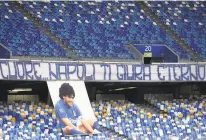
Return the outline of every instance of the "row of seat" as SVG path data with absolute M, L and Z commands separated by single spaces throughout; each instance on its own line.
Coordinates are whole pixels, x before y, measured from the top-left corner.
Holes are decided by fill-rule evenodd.
M 168 140 L 175 136 L 179 139 L 188 140 L 198 139 L 202 138 L 206 138 L 206 120 L 205 106 L 206 106 L 205 102 L 206 96 L 200 98 L 195 100 L 195 104 L 200 104 L 204 103 L 204 107 L 198 108 L 198 111 L 202 110 L 202 113 L 198 113 L 188 119 L 185 115 L 184 117 L 185 111 L 182 109 L 175 108 L 172 112 L 168 112 L 164 109 L 169 109 L 167 105 L 162 109 L 160 106 L 164 104 L 160 100 L 159 102 L 155 100 L 154 95 L 150 95 L 144 99 L 151 102 L 161 109 L 165 111 L 164 113 L 152 113 L 146 110 L 145 108 L 127 101 L 100 101 L 92 103 L 94 110 L 96 115 L 102 123 L 102 125 L 118 133 L 126 136 L 131 139 L 163 139 Z M 188 107 L 192 105 L 192 102 L 189 100 L 183 104 Z M 174 100 L 170 103 L 180 107 L 181 102 L 175 103 L 176 100 Z
M 63 139 L 78 140 L 82 139 L 91 140 L 101 140 L 110 139 L 111 135 L 114 140 L 119 140 L 120 136 L 116 135 L 110 131 L 106 130 L 103 133 L 92 136 L 72 136 L 66 137 L 62 135 L 60 124 L 58 119 L 56 119 L 56 114 L 54 108 L 50 106 L 43 103 L 34 104 L 33 102 L 16 102 L 11 104 L 7 104 L 2 102 L 0 102 L 0 139 L 9 140 L 14 140 L 18 139 L 27 140 L 33 139 L 34 140 L 38 140 L 43 139 L 47 140 L 60 139 L 65 140 Z
M 173 125 L 172 123 L 172 126 L 178 128 L 182 128 L 187 134 L 187 131 L 191 131 L 192 130 L 194 134 L 192 135 L 196 135 L 197 139 L 202 139 L 206 138 L 206 95 L 199 96 L 197 95 L 193 96 L 192 94 L 189 98 L 175 99 L 170 100 L 168 99 L 160 99 L 159 97 L 165 95 L 156 95 L 158 96 L 152 95 L 148 95 L 144 98 L 153 105 L 160 109 L 162 111 L 166 113 L 170 116 L 170 119 L 174 119 L 177 124 L 178 125 Z
M 73 140 L 80 139 L 111 139 L 111 135 L 115 135 L 112 138 L 116 140 L 123 139 L 111 132 L 111 131 L 132 139 L 144 139 L 148 140 L 157 139 L 163 139 L 168 140 L 175 136 L 177 138 L 185 140 L 202 139 L 206 138 L 206 95 L 198 96 L 192 96 L 187 99 L 175 99 L 161 98 L 165 95 L 145 95 L 145 100 L 152 104 L 154 106 L 162 111 L 162 113 L 152 112 L 146 107 L 142 105 L 137 105 L 125 100 L 96 101 L 91 103 L 95 114 L 101 126 L 107 128 L 103 133 L 93 136 L 71 136 L 68 138 Z M 23 103 L 19 102 L 8 104 L 0 102 L 0 137 L 3 139 L 15 139 L 20 138 L 25 139 L 66 139 L 61 132 L 59 121 L 56 117 L 55 110 L 51 107 L 43 103 L 35 104 L 32 102 Z
M 123 45 L 140 40 L 154 40 L 163 42 L 174 50 L 182 58 L 191 58 L 183 48 L 167 35 L 165 31 L 148 17 L 144 13 L 137 3 L 133 2 L 81 2 L 77 1 L 71 2 L 28 2 L 24 1 L 20 2 L 25 9 L 37 18 L 57 36 L 81 57 L 86 58 L 109 58 L 134 59 L 135 55 L 131 52 Z M 32 23 L 29 19 L 12 7 L 10 2 L 0 2 L 0 15 L 2 20 L 0 22 L 0 41 L 13 52 L 13 55 L 22 56 L 31 56 L 68 57 L 68 54 L 59 46 L 46 36 L 36 27 Z M 205 2 L 194 3 L 192 2 L 185 2 L 184 4 L 180 2 L 145 2 L 161 19 L 184 39 L 192 48 L 195 52 L 200 54 L 202 58 L 206 58 L 204 46 L 206 45 L 205 34 L 205 23 L 206 19 L 205 10 Z
M 11 50 L 13 55 L 16 56 L 32 56 L 53 57 L 68 57 L 68 54 L 59 46 L 48 37 L 39 29 L 33 25 L 33 23 L 26 17 L 25 17 L 18 11 L 8 2 L 0 2 L 0 19 L 1 17 L 0 24 L 0 42 Z
M 140 40 L 155 40 L 163 42 L 170 47 L 179 54 L 181 58 L 186 58 L 190 57 L 182 47 L 177 44 L 174 40 L 167 35 L 165 31 L 160 28 L 159 26 L 146 16 L 137 3 L 133 2 L 72 2 L 49 2 L 45 3 L 39 2 L 23 2 L 22 4 L 25 8 L 27 10 L 37 18 L 52 31 L 55 35 L 64 40 L 68 43 L 71 48 L 74 49 L 77 54 L 82 57 L 90 57 L 103 58 L 103 57 L 128 59 L 129 58 L 135 58 L 134 54 L 133 54 L 123 45 Z
M 191 46 L 194 51 L 199 54 L 202 58 L 206 58 L 205 54 L 205 50 L 204 50 L 206 43 L 205 34 L 206 36 L 206 13 L 205 15 L 206 9 L 206 3 L 203 1 L 197 3 L 190 1 L 192 2 L 185 2 L 183 3 L 179 1 L 180 2 L 146 2 L 147 6 L 155 13 L 159 16 L 164 23 L 172 28 L 180 37 L 184 39 L 187 44 Z

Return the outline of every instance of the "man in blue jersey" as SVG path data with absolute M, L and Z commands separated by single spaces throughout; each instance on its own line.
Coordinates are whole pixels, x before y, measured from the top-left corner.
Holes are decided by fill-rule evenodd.
M 60 121 L 64 135 L 73 135 L 78 134 L 82 135 L 87 134 L 94 134 L 94 129 L 99 130 L 100 126 L 99 126 L 97 121 L 95 122 L 91 120 L 87 120 L 83 119 L 82 114 L 78 107 L 74 102 L 75 93 L 72 86 L 68 83 L 63 83 L 59 89 L 59 94 L 60 100 L 55 104 L 55 108 L 57 116 L 60 120 Z

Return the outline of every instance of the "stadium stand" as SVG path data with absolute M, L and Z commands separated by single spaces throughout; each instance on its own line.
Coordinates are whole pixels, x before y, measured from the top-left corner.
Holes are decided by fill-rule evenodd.
M 166 114 L 166 117 L 165 121 L 160 122 L 161 124 L 160 126 L 165 134 L 170 134 L 172 133 L 176 136 L 181 139 L 205 139 L 206 135 L 205 127 L 206 129 L 205 123 L 206 125 L 206 109 L 206 105 L 205 100 L 206 102 L 206 96 L 204 95 L 192 95 L 187 98 L 173 99 L 163 98 L 159 95 L 154 95 L 148 94 L 150 95 L 145 96 L 145 100 L 146 100 L 153 105 L 158 108 L 165 113 L 167 113 L 164 115 L 163 113 L 161 118 L 163 118 Z
M 146 126 L 147 122 L 143 125 L 142 126 L 139 124 L 140 118 L 143 119 L 143 118 L 146 119 L 147 117 L 144 118 L 144 116 L 151 115 L 149 112 L 147 115 L 146 109 L 140 105 L 136 105 L 128 101 L 122 100 L 117 101 L 113 100 L 109 100 L 111 101 L 103 101 L 93 102 L 92 105 L 94 109 L 96 115 L 99 119 L 99 120 L 102 124 L 102 126 L 112 130 L 131 139 L 140 139 L 143 135 L 144 134 L 143 131 L 145 132 L 149 127 L 150 130 L 149 126 Z M 151 139 L 152 137 L 155 138 L 153 136 L 149 138 Z M 139 134 L 137 133 L 138 131 L 139 133 Z
M 155 40 L 161 42 L 163 42 L 170 47 L 171 47 L 183 58 L 188 57 L 185 50 L 184 50 L 173 40 L 155 23 L 149 18 L 145 16 L 144 12 L 141 10 L 135 2 L 92 2 L 52 2 L 48 3 L 28 2 L 24 2 L 25 9 L 26 9 L 41 20 L 41 22 L 48 26 L 53 32 L 55 34 L 61 38 L 66 40 L 73 49 L 82 57 L 92 57 L 123 58 L 135 58 L 127 49 L 124 45 L 138 40 Z M 89 50 L 86 48 L 90 48 Z
M 171 140 L 172 138 L 184 140 L 204 140 L 206 137 L 206 95 L 201 94 L 197 95 L 182 94 L 178 93 L 177 97 L 172 93 L 170 88 L 168 92 L 155 89 L 153 85 L 157 86 L 158 85 L 147 83 L 149 84 L 144 84 L 146 89 L 153 87 L 153 91 L 157 90 L 157 92 L 151 93 L 138 89 L 141 92 L 137 92 L 136 88 L 133 89 L 119 90 L 119 87 L 127 87 L 120 84 L 105 86 L 108 83 L 95 84 L 90 82 L 87 86 L 88 96 L 91 102 L 91 106 L 96 117 L 101 127 L 101 134 L 83 136 L 77 135 L 63 136 L 61 130 L 61 126 L 55 110 L 52 104 L 49 93 L 47 84 L 44 82 L 27 81 L 23 82 L 18 81 L 18 85 L 17 82 L 8 81 L 4 82 L 0 81 L 1 85 L 0 112 L 0 139 L 5 140 L 12 140 L 21 139 L 26 140 L 30 139 L 34 140 L 45 139 L 49 140 L 58 139 L 63 139 L 77 140 L 81 139 L 92 140 L 124 140 L 128 139 L 137 140 Z M 31 92 L 27 91 L 16 92 L 12 89 L 19 89 L 21 88 L 32 88 Z M 91 93 L 89 89 L 94 87 L 102 91 L 102 93 L 98 92 Z M 142 98 L 140 103 L 137 94 L 143 94 Z M 15 93 L 5 93 L 9 90 Z M 163 85 L 158 88 L 163 89 Z M 171 88 L 177 88 L 178 87 L 171 86 Z M 1 88 L 4 84 L 5 89 Z M 92 87 L 88 88 L 90 84 Z M 116 89 L 112 91 L 111 89 Z M 130 96 L 132 94 L 135 96 Z
M 176 2 L 171 2 L 164 1 L 166 2 L 146 2 L 147 6 L 155 13 L 159 16 L 164 23 L 172 28 L 175 32 L 179 34 L 181 38 L 185 40 L 192 48 L 193 50 L 199 54 L 200 54 L 201 58 L 206 58 L 206 54 L 205 49 L 206 41 L 205 37 L 206 33 L 205 27 L 206 19 L 205 11 L 206 3 L 203 1 L 196 1 L 184 2 L 180 1 Z
M 1 102 L 0 103 L 0 139 L 9 140 L 14 140 L 18 139 L 27 140 L 31 139 L 36 140 L 44 139 L 47 140 L 59 139 L 63 140 L 66 139 L 62 134 L 59 121 L 60 120 L 56 119 L 56 114 L 54 108 L 50 106 L 43 103 L 34 104 L 34 102 L 16 102 L 9 104 Z M 92 136 L 74 136 L 66 137 L 72 140 L 76 139 L 97 140 L 102 140 L 109 139 L 111 135 L 114 140 L 124 139 L 124 137 L 122 137 L 108 130 L 104 129 L 103 133 Z
M 189 57 L 185 50 L 169 37 L 161 27 L 152 21 L 149 17 L 145 16 L 144 11 L 138 7 L 137 3 L 133 2 L 46 2 L 26 2 L 24 1 L 22 5 L 27 10 L 34 16 L 42 22 L 47 27 L 57 36 L 66 42 L 80 57 L 87 58 L 110 58 L 129 59 L 135 58 L 134 54 L 128 50 L 129 49 L 123 45 L 140 40 L 154 40 L 162 42 L 172 48 L 175 52 L 179 54 L 181 58 L 187 58 Z M 5 5 L 5 2 L 0 4 Z M 54 45 L 54 48 L 59 47 Z M 65 56 L 64 52 L 62 55 Z M 22 20 L 25 22 L 30 22 L 26 21 Z
M 100 124 L 107 129 L 101 134 L 93 136 L 70 136 L 69 139 L 106 139 L 110 138 L 113 133 L 112 139 L 122 139 L 124 138 L 114 134 L 112 131 L 129 138 L 130 139 L 162 139 L 169 140 L 173 135 L 181 139 L 200 139 L 206 137 L 205 125 L 206 123 L 205 108 L 205 104 L 206 96 L 192 96 L 188 99 L 174 99 L 170 101 L 166 100 L 158 99 L 159 95 L 149 95 L 145 96 L 145 100 L 149 101 L 153 105 L 160 109 L 164 113 L 159 113 L 149 112 L 145 107 L 140 105 L 136 105 L 128 101 L 121 100 L 117 101 L 112 100 L 108 101 L 104 101 L 92 102 L 92 106 L 98 119 L 101 123 Z M 59 125 L 59 123 L 56 117 L 54 109 L 48 105 L 41 103 L 37 104 L 25 102 L 21 103 L 17 102 L 13 104 L 6 104 L 1 102 L 0 107 L 0 124 L 1 128 L 0 130 L 3 134 L 2 139 L 14 139 L 18 138 L 27 139 L 66 139 L 62 135 Z
M 63 136 L 55 111 L 53 107 L 44 103 L 24 102 L 20 102 L 16 101 L 12 103 L 0 102 L 0 140 L 14 140 L 18 139 L 27 140 L 38 140 L 43 139 L 47 140 L 60 139 L 81 140 L 79 139 L 94 140 L 124 140 L 128 139 L 141 140 L 168 140 L 173 139 L 189 140 L 206 139 L 206 95 L 192 95 L 187 98 L 174 99 L 172 94 L 168 96 L 160 94 L 157 95 L 151 94 L 144 95 L 144 105 L 136 104 L 127 100 L 103 100 L 91 102 L 93 110 L 103 130 L 101 134 L 90 135 L 86 136 Z M 192 57 L 158 25 L 148 17 L 136 2 L 106 2 L 72 1 L 62 2 L 58 1 L 42 2 L 20 1 L 19 4 L 38 21 L 39 21 L 78 55 L 83 58 L 132 59 L 136 59 L 136 55 L 124 45 L 136 42 L 147 41 L 161 42 L 169 47 L 177 53 L 182 59 Z M 70 57 L 68 53 L 37 27 L 22 13 L 9 2 L 0 2 L 0 46 L 5 46 L 12 51 L 13 56 L 57 57 L 62 57 L 66 58 Z M 206 32 L 205 28 L 206 16 L 206 3 L 202 1 L 200 2 L 156 2 L 145 2 L 150 9 L 159 16 L 164 23 L 170 27 L 183 39 L 192 47 L 194 52 L 200 54 L 201 58 L 206 58 L 206 40 L 205 36 Z M 148 89 L 154 90 L 155 85 Z M 0 88 L 3 96 L 5 91 Z M 2 87 L 6 85 L 0 81 Z M 201 73 L 196 71 L 200 78 Z M 1 67 L 1 72 L 6 70 Z M 205 90 L 205 84 L 203 83 L 203 87 Z M 100 86 L 104 87 L 104 83 Z
M 123 45 L 138 41 L 153 40 L 164 43 L 175 51 L 182 58 L 190 58 L 190 55 L 178 44 L 158 25 L 145 15 L 143 10 L 134 2 L 53 2 L 29 2 L 23 1 L 22 6 L 51 30 L 53 34 L 54 34 L 66 43 L 82 58 L 105 58 L 134 59 L 135 55 Z M 1 33 L 0 38 L 2 43 L 12 51 L 14 56 L 25 56 L 68 57 L 68 54 L 48 37 L 29 20 L 14 8 L 10 6 L 10 2 L 1 2 Z M 165 24 L 171 27 L 176 32 L 191 46 L 195 52 L 200 53 L 201 57 L 205 59 L 205 23 L 205 2 L 147 2 L 147 6 L 163 20 Z M 16 32 L 16 28 L 18 28 L 18 32 Z
M 164 100 L 158 100 L 157 96 L 158 97 L 162 97 L 160 95 L 154 96 L 156 95 L 149 95 L 144 98 L 163 112 L 161 113 L 152 113 L 145 110 L 145 108 L 127 101 L 101 101 L 97 103 L 93 103 L 93 105 L 96 115 L 99 116 L 103 126 L 105 126 L 114 131 L 124 135 L 131 139 L 160 139 L 169 140 L 173 137 L 181 139 L 198 139 L 205 138 L 206 136 L 205 126 L 206 122 L 205 109 L 205 105 L 206 96 L 192 96 L 188 99 L 174 99 L 170 101 Z
M 68 55 L 65 51 L 56 44 L 49 38 L 41 32 L 38 28 L 33 25 L 31 21 L 30 21 L 14 8 L 12 6 L 11 7 L 9 2 L 0 2 L 0 19 L 1 17 L 0 24 L 0 42 L 11 50 L 14 56 L 32 56 L 53 57 L 67 57 Z

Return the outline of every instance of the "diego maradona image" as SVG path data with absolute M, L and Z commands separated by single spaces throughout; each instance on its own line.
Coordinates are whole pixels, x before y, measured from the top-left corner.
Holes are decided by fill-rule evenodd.
M 95 130 L 101 132 L 101 129 L 98 123 L 98 121 L 91 120 L 87 120 L 83 118 L 82 114 L 78 106 L 74 103 L 75 93 L 75 92 L 72 86 L 68 83 L 64 83 L 60 86 L 59 91 L 59 96 L 60 98 L 55 105 L 55 109 L 57 116 L 57 117 L 60 121 L 62 129 L 64 135 L 80 135 L 95 134 Z

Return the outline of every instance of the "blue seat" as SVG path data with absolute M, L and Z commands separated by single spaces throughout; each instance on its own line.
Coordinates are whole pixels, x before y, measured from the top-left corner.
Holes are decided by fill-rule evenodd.
M 17 11 L 14 7 L 10 6 L 10 2 L 0 2 L 0 18 L 1 16 L 0 25 L 0 33 L 1 31 L 0 39 L 1 43 L 8 47 L 12 52 L 14 56 L 33 56 L 54 57 L 68 57 L 68 54 L 59 46 L 55 43 L 48 37 L 43 34 L 38 28 L 33 25 L 31 21 L 27 20 L 22 14 Z
M 118 58 L 122 59 L 135 58 L 134 55 L 123 45 L 139 40 L 155 40 L 163 42 L 168 46 L 172 48 L 176 52 L 180 52 L 177 54 L 182 54 L 186 52 L 177 44 L 173 44 L 172 41 L 173 41 L 158 25 L 154 25 L 153 22 L 142 13 L 140 8 L 137 3 L 133 2 L 93 2 L 93 5 L 89 2 L 69 2 L 65 3 L 61 2 L 57 5 L 54 1 L 46 3 L 37 2 L 34 4 L 31 2 L 23 2 L 24 8 L 40 19 L 42 23 L 49 27 L 52 32 L 57 36 L 64 40 L 68 40 L 69 46 L 73 49 L 77 49 L 76 44 L 70 40 L 77 41 L 80 46 L 85 46 L 81 48 L 85 52 L 89 49 L 93 50 L 95 48 L 99 49 L 112 50 L 111 55 L 108 55 L 109 58 Z M 95 56 L 96 58 L 106 56 L 102 53 L 111 53 L 109 52 L 103 52 L 99 51 Z M 116 51 L 117 51 L 123 55 L 115 55 Z M 116 9 L 116 11 L 109 11 L 109 9 Z M 82 56 L 80 52 L 76 53 L 80 56 Z M 49 8 L 47 10 L 45 6 Z M 92 57 L 89 54 L 88 57 Z M 185 57 L 189 57 L 187 54 Z M 32 9 L 31 4 L 33 7 Z
M 3 139 L 8 139 L 12 140 L 19 139 L 19 138 L 27 140 L 28 139 L 66 139 L 62 134 L 60 124 L 56 117 L 56 116 L 54 109 L 50 106 L 42 103 L 34 104 L 30 103 L 32 102 L 20 102 L 22 103 L 17 102 L 10 104 L 0 102 L 0 138 Z M 98 134 L 91 136 L 69 136 L 69 139 L 87 139 L 85 140 L 94 139 L 92 140 L 104 139 L 109 138 L 112 133 L 110 131 L 106 130 L 100 134 Z M 113 139 L 116 140 L 120 139 L 120 137 L 117 137 Z
M 205 30 L 205 25 L 206 17 L 204 16 L 205 12 L 205 3 L 203 2 L 152 2 L 148 2 L 147 4 L 153 12 L 155 12 L 160 17 L 162 21 L 173 29 L 187 44 L 191 46 L 194 51 L 199 54 L 200 54 L 201 58 L 206 58 L 206 55 L 204 55 L 204 50 L 206 43 L 201 41 L 203 39 L 204 41 L 206 33 Z M 174 22 L 175 23 L 177 24 L 175 26 Z M 161 5 L 161 7 L 159 6 L 157 5 Z

